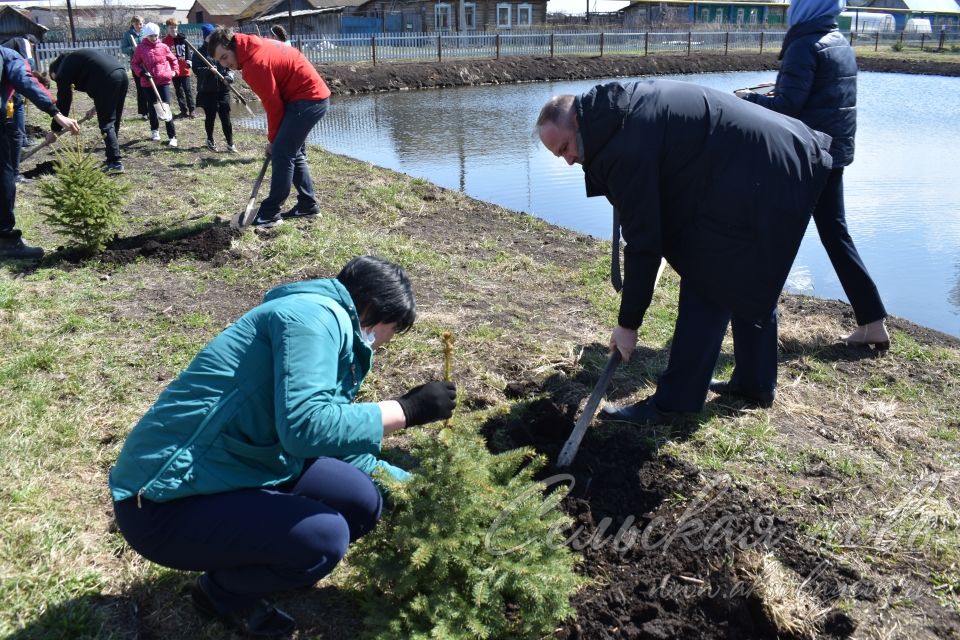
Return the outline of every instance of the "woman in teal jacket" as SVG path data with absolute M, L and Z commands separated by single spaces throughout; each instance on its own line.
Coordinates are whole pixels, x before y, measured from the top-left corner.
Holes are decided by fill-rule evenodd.
M 368 255 L 351 260 L 335 279 L 299 282 L 270 289 L 263 301 L 209 343 L 161 395 L 128 436 L 109 478 L 118 527 L 132 548 L 151 561 L 174 569 L 204 571 L 192 588 L 192 600 L 201 613 L 251 635 L 273 637 L 291 634 L 294 619 L 260 599 L 270 593 L 314 584 L 334 568 L 350 544 L 371 529 L 379 519 L 382 499 L 370 476 L 377 468 L 401 480 L 409 474 L 377 458 L 383 436 L 398 429 L 448 418 L 455 405 L 455 389 L 451 383 L 433 382 L 417 387 L 398 399 L 375 403 L 352 402 L 371 367 L 373 351 L 413 324 L 416 314 L 411 284 L 401 267 Z

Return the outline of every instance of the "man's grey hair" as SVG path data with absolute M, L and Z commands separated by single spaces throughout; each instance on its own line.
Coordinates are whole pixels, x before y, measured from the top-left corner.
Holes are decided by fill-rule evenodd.
M 560 128 L 567 129 L 572 127 L 575 120 L 574 100 L 575 96 L 571 94 L 565 94 L 552 97 L 543 107 L 541 110 L 536 123 L 536 129 L 538 132 L 541 126 L 549 122 Z

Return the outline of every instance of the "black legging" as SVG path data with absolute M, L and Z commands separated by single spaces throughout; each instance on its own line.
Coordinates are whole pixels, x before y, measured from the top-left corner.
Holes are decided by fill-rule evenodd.
M 231 107 L 229 94 L 220 95 L 216 94 L 197 94 L 197 105 L 204 109 L 205 115 L 205 129 L 208 140 L 213 140 L 213 134 L 216 116 L 219 115 L 220 120 L 224 135 L 225 140 L 228 145 L 233 145 L 232 126 L 230 115 Z
M 155 110 L 152 106 L 158 102 L 158 93 L 160 101 L 169 104 L 169 92 L 170 84 L 165 85 L 156 85 L 157 90 L 156 94 L 151 86 L 144 89 L 150 92 L 149 96 L 151 107 L 148 114 L 151 129 L 155 131 L 159 129 L 159 119 Z M 175 126 L 173 120 L 165 121 L 165 126 L 168 137 L 172 139 L 176 137 Z

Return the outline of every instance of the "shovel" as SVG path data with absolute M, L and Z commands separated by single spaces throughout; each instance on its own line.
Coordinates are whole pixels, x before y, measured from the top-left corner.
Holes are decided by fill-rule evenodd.
M 247 110 L 250 115 L 254 115 L 253 111 L 248 104 L 247 101 L 232 84 L 228 82 L 224 77 L 208 59 L 203 55 L 187 40 L 186 44 L 196 56 L 208 66 L 211 72 L 215 74 L 219 79 L 240 101 Z
M 573 460 L 578 450 L 587 428 L 592 420 L 615 370 L 622 358 L 619 349 L 615 349 L 608 359 L 606 366 L 590 396 L 570 436 L 564 444 L 558 457 L 557 467 L 567 467 Z
M 67 131 L 65 130 L 54 133 L 55 137 L 51 140 L 46 140 L 21 154 L 21 162 L 26 160 L 39 151 L 45 148 L 57 140 Z M 92 114 L 89 114 L 78 120 L 78 124 L 82 124 L 91 118 Z
M 231 221 L 231 228 L 236 229 L 240 229 L 250 224 L 254 215 L 254 207 L 256 198 L 267 169 L 270 163 L 271 157 L 267 156 L 254 183 L 251 195 L 244 211 L 233 217 Z
M 145 68 L 142 68 L 143 73 L 149 81 L 157 100 L 157 101 L 153 106 L 159 119 L 165 122 L 169 122 L 173 120 L 173 116 L 169 104 L 163 102 L 152 76 Z

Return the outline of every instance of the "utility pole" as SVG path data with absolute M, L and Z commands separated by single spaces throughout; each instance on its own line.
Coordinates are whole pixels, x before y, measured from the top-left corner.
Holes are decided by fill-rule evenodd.
M 68 15 L 68 19 L 70 27 L 71 37 L 71 43 L 76 46 L 76 40 L 74 20 L 71 2 L 71 0 L 66 0 L 66 4 Z

